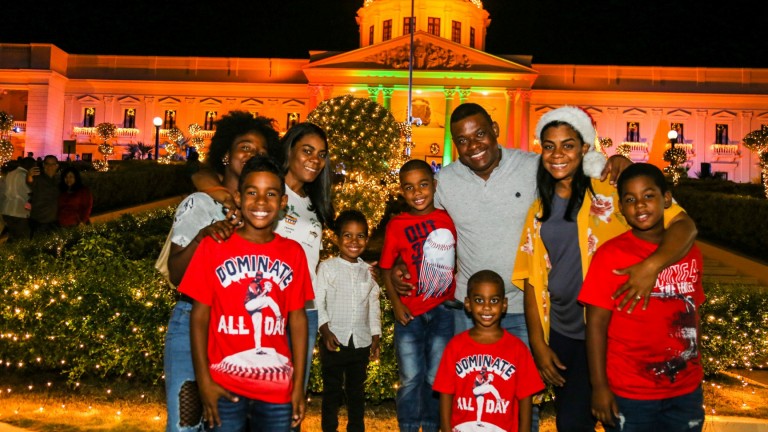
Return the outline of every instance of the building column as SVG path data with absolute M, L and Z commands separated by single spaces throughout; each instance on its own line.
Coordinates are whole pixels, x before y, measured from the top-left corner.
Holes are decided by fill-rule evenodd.
M 460 104 L 467 102 L 467 100 L 472 91 L 471 88 L 460 88 L 459 90 L 458 88 L 460 99 Z
M 506 89 L 505 94 L 505 99 L 506 103 L 505 107 L 506 113 L 505 137 L 504 138 L 503 147 L 508 148 L 515 148 L 515 117 L 516 112 L 515 108 L 518 91 L 515 89 Z
M 26 129 L 24 154 L 31 151 L 37 156 L 42 156 L 50 154 L 61 156 L 63 144 L 64 102 L 66 79 L 59 76 L 52 76 L 43 84 L 30 84 L 28 90 L 27 130 Z
M 113 95 L 107 95 L 103 97 L 105 112 L 104 122 L 115 124 L 117 123 L 114 120 L 115 113 L 114 112 L 114 105 L 115 99 Z
M 320 88 L 321 99 L 318 103 L 329 99 L 332 97 L 333 87 L 333 85 L 321 85 Z
M 454 96 L 457 91 L 455 88 L 444 88 L 445 104 L 445 117 L 444 138 L 442 162 L 442 166 L 444 167 L 451 163 L 453 159 L 453 152 L 452 139 L 450 129 L 450 119 L 453 109 L 453 104 Z
M 138 123 L 144 126 L 141 126 L 144 138 L 143 142 L 147 144 L 151 143 L 154 144 L 155 140 L 155 127 L 153 122 L 153 118 L 160 115 L 155 110 L 155 100 L 154 96 L 144 96 L 144 117 L 142 122 Z
M 378 86 L 374 87 L 369 85 L 367 88 L 368 96 L 369 94 L 369 99 L 377 103 L 378 103 L 378 96 L 380 88 L 380 86 Z
M 708 110 L 696 110 L 696 123 L 695 136 L 696 150 L 699 162 L 709 162 L 710 148 L 714 141 L 710 142 L 706 140 L 706 130 L 708 114 Z
M 527 151 L 531 148 L 529 132 L 530 114 L 530 108 L 531 90 L 519 90 L 519 107 L 515 110 L 519 113 L 520 121 L 520 132 L 518 136 L 519 141 L 516 146 L 522 150 Z
M 383 96 L 383 105 L 387 110 L 391 111 L 391 100 L 394 90 L 394 88 L 390 87 L 382 87 L 381 89 Z
M 733 181 L 747 182 L 751 181 L 753 177 L 753 170 L 757 169 L 754 175 L 760 178 L 761 170 L 757 164 L 756 158 L 754 164 L 752 159 L 756 157 L 755 153 L 741 146 L 741 159 L 737 161 L 737 178 Z M 741 124 L 741 129 L 739 137 L 745 137 L 746 135 L 759 127 L 753 128 L 751 124 L 753 116 L 753 111 L 743 111 L 741 114 L 742 119 Z
M 308 112 L 312 112 L 317 106 L 319 102 L 318 97 L 320 94 L 320 86 L 312 84 L 308 85 L 309 96 Z M 369 92 L 370 94 L 370 87 Z

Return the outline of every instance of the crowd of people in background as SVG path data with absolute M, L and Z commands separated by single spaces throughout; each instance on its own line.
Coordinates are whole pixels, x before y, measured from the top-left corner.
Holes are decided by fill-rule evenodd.
M 48 155 L 35 159 L 30 152 L 26 157 L 20 157 L 3 165 L 0 174 L 0 230 L 2 234 L 0 240 L 11 243 L 22 240 L 45 236 L 56 230 L 90 224 L 90 217 L 93 205 L 93 196 L 88 187 L 82 183 L 80 171 L 74 166 L 66 165 L 62 168 L 56 155 Z

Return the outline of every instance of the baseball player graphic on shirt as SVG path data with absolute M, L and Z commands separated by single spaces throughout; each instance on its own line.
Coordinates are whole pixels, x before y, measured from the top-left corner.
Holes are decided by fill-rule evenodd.
M 263 353 L 261 342 L 262 332 L 262 310 L 267 307 L 271 308 L 275 316 L 276 321 L 280 321 L 281 315 L 279 307 L 269 295 L 272 288 L 272 283 L 263 279 L 262 273 L 257 273 L 255 277 L 250 283 L 247 291 L 245 305 L 246 310 L 251 314 L 254 330 L 255 348 L 257 353 Z
M 501 400 L 500 394 L 499 394 L 497 389 L 491 384 L 494 377 L 492 373 L 488 373 L 487 369 L 484 365 L 475 378 L 473 390 L 477 403 L 476 402 L 477 410 L 477 417 L 476 421 L 478 426 L 482 425 L 481 418 L 483 413 L 485 398 L 486 394 L 490 393 L 495 397 L 497 401 Z

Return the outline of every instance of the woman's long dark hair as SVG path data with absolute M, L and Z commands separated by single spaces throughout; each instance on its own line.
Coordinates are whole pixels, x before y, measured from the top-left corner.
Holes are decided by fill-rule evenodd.
M 65 178 L 67 174 L 71 172 L 75 176 L 75 181 L 71 188 L 71 192 L 74 192 L 84 187 L 81 176 L 79 170 L 73 167 L 65 167 L 60 174 L 60 178 L 59 187 L 61 192 L 66 192 L 70 191 L 69 187 L 65 182 Z
M 592 187 L 591 180 L 583 171 L 583 165 L 579 164 L 578 169 L 574 172 L 571 184 L 571 194 L 565 212 L 564 219 L 568 221 L 574 221 L 583 202 L 588 190 L 594 197 L 594 191 Z M 554 178 L 545 168 L 543 163 L 543 159 L 540 158 L 537 173 L 537 189 L 541 204 L 541 215 L 537 219 L 541 222 L 547 221 L 551 215 L 555 191 L 555 187 L 557 182 Z M 579 132 L 568 123 L 556 120 L 546 124 L 543 128 L 540 134 L 542 138 L 547 129 L 565 125 L 571 127 L 576 133 L 582 146 L 584 142 L 583 138 Z
M 323 168 L 316 178 L 313 182 L 304 184 L 304 192 L 309 197 L 311 204 L 310 210 L 316 213 L 319 221 L 327 227 L 332 227 L 334 216 L 334 211 L 332 202 L 331 191 L 330 159 L 328 157 Z M 278 150 L 272 155 L 286 175 L 289 169 L 291 151 L 297 141 L 306 136 L 311 135 L 315 135 L 321 138 L 326 144 L 327 148 L 329 152 L 327 136 L 324 130 L 317 125 L 307 122 L 303 122 L 295 125 L 290 128 L 282 139 Z

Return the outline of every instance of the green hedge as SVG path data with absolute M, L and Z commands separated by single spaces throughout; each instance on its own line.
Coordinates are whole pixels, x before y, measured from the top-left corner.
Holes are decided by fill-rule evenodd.
M 22 370 L 27 372 L 52 371 L 64 374 L 73 382 L 86 375 L 109 379 L 124 377 L 155 383 L 162 380 L 162 358 L 165 328 L 173 306 L 175 294 L 155 270 L 153 264 L 171 224 L 172 208 L 134 216 L 126 215 L 114 221 L 59 233 L 49 238 L 0 248 L 0 322 L 0 359 L 6 366 L 6 373 Z M 707 373 L 711 374 L 730 366 L 749 367 L 764 363 L 768 355 L 768 296 L 761 290 L 732 286 L 710 284 L 705 287 L 708 301 L 702 309 L 702 350 Z M 392 315 L 389 303 L 382 297 L 384 331 L 381 362 L 370 366 L 367 393 L 369 399 L 376 401 L 393 398 L 396 390 L 397 372 L 393 346 Z M 322 391 L 317 356 L 314 361 L 310 390 Z
M 701 190 L 698 186 L 681 186 L 674 189 L 673 194 L 675 198 L 696 223 L 700 237 L 742 252 L 755 257 L 765 259 L 768 249 L 768 199 Z
M 90 169 L 82 172 L 83 183 L 89 187 L 94 197 L 93 213 L 96 214 L 146 203 L 174 196 L 191 193 L 193 188 L 187 169 L 183 163 L 159 164 L 154 161 L 136 160 L 132 161 L 110 161 L 110 171 L 104 172 L 97 172 Z M 88 164 L 79 163 L 78 168 L 89 168 Z

